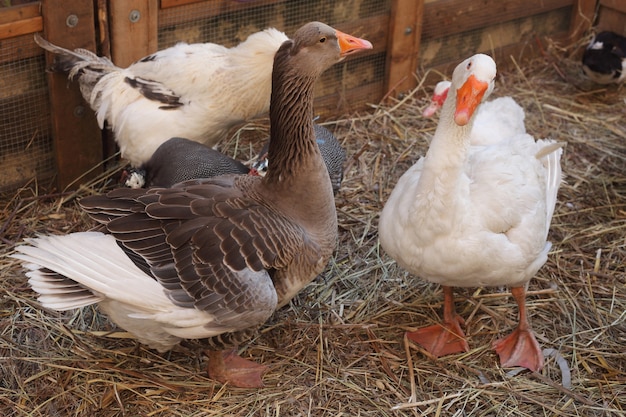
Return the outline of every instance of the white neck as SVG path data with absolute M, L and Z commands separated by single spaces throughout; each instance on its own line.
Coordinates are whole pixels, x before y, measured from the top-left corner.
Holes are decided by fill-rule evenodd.
M 451 207 L 458 198 L 459 187 L 464 184 L 463 179 L 465 178 L 464 167 L 470 145 L 470 134 L 473 124 L 474 116 L 466 126 L 459 126 L 454 121 L 456 94 L 452 88 L 443 106 L 439 123 L 424 161 L 423 170 L 420 177 L 420 182 L 417 190 L 419 195 L 425 192 L 432 193 L 434 198 Z

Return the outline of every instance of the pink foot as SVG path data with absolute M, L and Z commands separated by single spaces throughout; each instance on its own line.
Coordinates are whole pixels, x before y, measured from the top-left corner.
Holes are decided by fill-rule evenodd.
M 457 320 L 448 323 L 438 324 L 419 329 L 413 332 L 407 332 L 406 335 L 409 339 L 419 344 L 434 356 L 438 357 L 456 353 L 465 352 L 469 351 L 469 347 L 459 323 L 464 322 L 461 318 L 457 316 Z
M 209 360 L 208 371 L 209 377 L 222 383 L 242 388 L 259 388 L 264 386 L 262 379 L 263 375 L 268 371 L 267 367 L 242 358 L 235 353 L 235 349 L 228 351 L 208 351 Z
M 516 301 L 519 311 L 519 322 L 517 328 L 509 335 L 496 341 L 492 345 L 500 357 L 501 366 L 506 367 L 520 366 L 534 371 L 538 371 L 542 369 L 544 364 L 544 359 L 539 345 L 533 333 L 528 321 L 525 300 L 526 291 L 523 285 L 520 287 L 512 287 L 511 292 Z
M 445 355 L 469 351 L 469 347 L 463 331 L 460 326 L 464 324 L 464 320 L 455 312 L 454 300 L 452 287 L 442 286 L 444 297 L 444 308 L 443 323 L 419 329 L 413 332 L 406 332 L 406 337 L 417 343 L 423 347 L 435 357 L 445 356 Z
M 534 335 L 530 329 L 526 330 L 521 330 L 517 327 L 511 334 L 494 342 L 493 347 L 499 355 L 502 367 L 510 367 L 519 366 L 524 367 L 533 371 L 538 371 L 542 369 L 544 364 L 544 358 L 540 347 Z

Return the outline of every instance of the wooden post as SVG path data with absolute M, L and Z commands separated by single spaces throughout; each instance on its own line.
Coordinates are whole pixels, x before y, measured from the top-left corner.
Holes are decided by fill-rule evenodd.
M 387 95 L 400 93 L 414 88 L 417 84 L 415 76 L 418 59 L 422 29 L 422 21 L 424 5 L 424 0 L 392 0 L 387 51 L 387 65 L 385 90 Z
M 623 0 L 599 0 L 599 5 L 598 18 L 596 23 L 598 31 L 606 30 L 615 32 L 621 35 L 626 35 L 626 2 Z
M 575 0 L 573 4 L 572 15 L 569 34 L 570 41 L 574 42 L 579 40 L 582 35 L 590 29 L 594 22 L 596 7 L 596 0 Z
M 52 127 L 57 166 L 57 186 L 62 190 L 69 185 L 78 186 L 74 181 L 102 161 L 102 151 L 101 132 L 97 125 L 94 113 L 81 96 L 77 83 L 68 82 L 66 74 L 50 73 L 48 78 L 51 104 Z M 51 0 L 43 0 L 42 9 L 44 36 L 50 42 L 69 49 L 84 48 L 95 52 L 96 46 L 93 7 L 93 3 L 80 0 L 66 0 L 62 2 Z M 83 178 L 88 179 L 100 173 L 95 171 Z M 47 59 L 53 59 L 48 53 Z
M 158 47 L 158 0 L 110 0 L 109 6 L 110 18 L 111 53 L 113 62 L 120 67 L 126 67 L 138 59 L 157 51 Z

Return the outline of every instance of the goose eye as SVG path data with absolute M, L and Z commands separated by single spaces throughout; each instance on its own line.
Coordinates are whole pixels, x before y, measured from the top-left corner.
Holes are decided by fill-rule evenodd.
M 326 37 L 321 37 L 323 38 L 320 38 L 319 42 L 322 43 L 324 43 L 326 41 Z
M 472 62 L 471 61 L 469 62 L 468 63 L 466 67 L 467 70 L 470 70 L 472 66 Z

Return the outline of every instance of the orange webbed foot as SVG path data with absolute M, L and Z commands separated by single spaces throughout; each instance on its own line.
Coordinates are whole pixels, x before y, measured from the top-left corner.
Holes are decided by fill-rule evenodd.
M 429 352 L 436 357 L 444 356 L 449 354 L 465 352 L 469 351 L 469 347 L 464 334 L 460 326 L 464 322 L 460 316 L 456 316 L 456 319 L 449 322 L 445 322 L 441 324 L 437 324 L 406 333 L 407 338 L 417 343 Z
M 499 355 L 502 367 L 509 367 L 520 366 L 534 371 L 538 371 L 542 369 L 544 365 L 544 358 L 540 347 L 531 329 L 525 330 L 521 330 L 517 327 L 511 334 L 494 342 L 493 347 Z
M 260 388 L 264 386 L 262 378 L 269 368 L 251 361 L 242 358 L 233 350 L 228 351 L 208 351 L 209 360 L 208 371 L 209 377 L 222 383 L 242 388 Z

